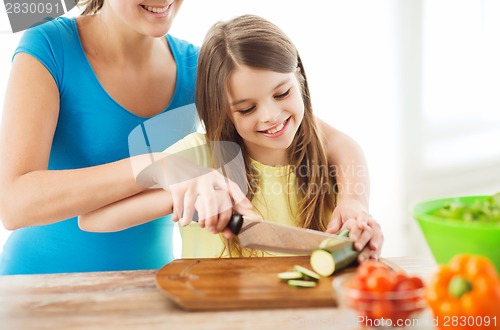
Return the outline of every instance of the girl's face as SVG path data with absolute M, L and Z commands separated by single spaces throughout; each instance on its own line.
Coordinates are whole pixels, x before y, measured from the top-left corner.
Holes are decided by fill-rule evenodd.
M 230 117 L 238 133 L 242 138 L 250 157 L 264 164 L 271 165 L 283 165 L 288 163 L 287 149 L 291 144 L 304 116 L 304 105 L 300 85 L 296 77 L 296 73 L 279 73 L 268 70 L 256 69 L 245 66 L 241 66 L 229 76 L 228 94 L 230 105 Z
M 124 23 L 128 25 L 135 31 L 141 34 L 153 37 L 160 37 L 164 35 L 168 32 L 179 9 L 182 4 L 183 0 L 105 0 L 102 12 L 106 12 L 107 16 L 110 13 Z

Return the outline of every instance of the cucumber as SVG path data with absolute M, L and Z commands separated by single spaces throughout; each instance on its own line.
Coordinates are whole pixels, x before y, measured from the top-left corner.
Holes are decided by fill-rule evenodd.
M 348 229 L 343 229 L 345 230 L 341 230 L 335 234 L 338 236 L 345 237 L 349 238 L 347 237 L 349 237 L 350 230 Z
M 301 273 L 303 275 L 303 279 L 306 280 L 318 281 L 320 279 L 320 275 L 319 275 L 313 271 L 308 269 L 304 267 L 299 265 L 295 265 L 294 267 L 294 271 L 297 272 Z
M 325 249 L 334 248 L 338 247 L 339 243 L 339 241 L 332 237 L 333 238 L 328 238 L 322 241 L 320 244 L 319 248 L 321 249 Z M 344 237 L 348 238 L 349 236 L 350 230 L 348 229 L 343 229 L 345 230 L 341 230 L 335 234 L 337 236 Z
M 335 243 L 335 239 L 333 238 L 327 238 L 320 243 L 319 248 L 320 249 L 327 249 L 327 248 Z
M 327 249 L 317 249 L 313 251 L 310 257 L 310 263 L 313 270 L 318 274 L 324 277 L 327 277 L 331 275 L 336 271 L 340 271 L 355 262 L 360 252 L 355 250 L 353 244 L 351 243 L 340 249 L 334 251 L 330 251 Z
M 279 279 L 286 281 L 291 280 L 298 280 L 303 279 L 303 274 L 300 272 L 294 271 L 290 271 L 288 272 L 284 272 L 280 273 L 277 275 Z
M 299 280 L 289 280 L 287 284 L 293 287 L 298 287 L 309 288 L 316 287 L 317 283 L 318 282 L 313 281 Z

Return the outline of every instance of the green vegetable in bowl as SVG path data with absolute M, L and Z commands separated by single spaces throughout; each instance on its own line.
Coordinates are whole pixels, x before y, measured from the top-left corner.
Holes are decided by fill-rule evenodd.
M 437 210 L 433 215 L 440 217 L 462 221 L 469 222 L 494 223 L 500 223 L 500 192 L 484 200 L 477 200 L 470 204 L 464 204 L 458 201 L 450 202 L 446 204 L 441 208 Z

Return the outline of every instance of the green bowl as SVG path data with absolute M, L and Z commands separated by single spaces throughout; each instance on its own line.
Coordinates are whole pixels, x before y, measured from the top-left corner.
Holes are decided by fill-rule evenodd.
M 459 220 L 443 218 L 433 215 L 437 210 L 441 208 L 446 204 L 454 201 L 459 202 L 465 205 L 471 205 L 477 200 L 481 201 L 485 200 L 490 196 L 467 196 L 461 197 L 448 198 L 426 201 L 415 204 L 412 208 L 412 215 L 417 221 L 420 227 L 432 253 L 437 263 L 442 264 L 448 263 L 452 257 L 458 254 L 463 253 L 482 255 L 490 259 L 500 273 L 500 223 L 463 222 Z

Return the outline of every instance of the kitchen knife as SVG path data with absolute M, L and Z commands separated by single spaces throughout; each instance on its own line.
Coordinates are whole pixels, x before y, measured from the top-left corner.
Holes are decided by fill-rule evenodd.
M 354 243 L 351 239 L 345 237 L 310 229 L 299 228 L 291 226 L 264 221 L 251 219 L 238 214 L 233 214 L 227 226 L 239 239 L 240 246 L 266 251 L 293 254 L 309 254 L 320 247 L 321 242 L 328 238 L 330 239 L 328 243 L 329 249 L 341 248 Z

